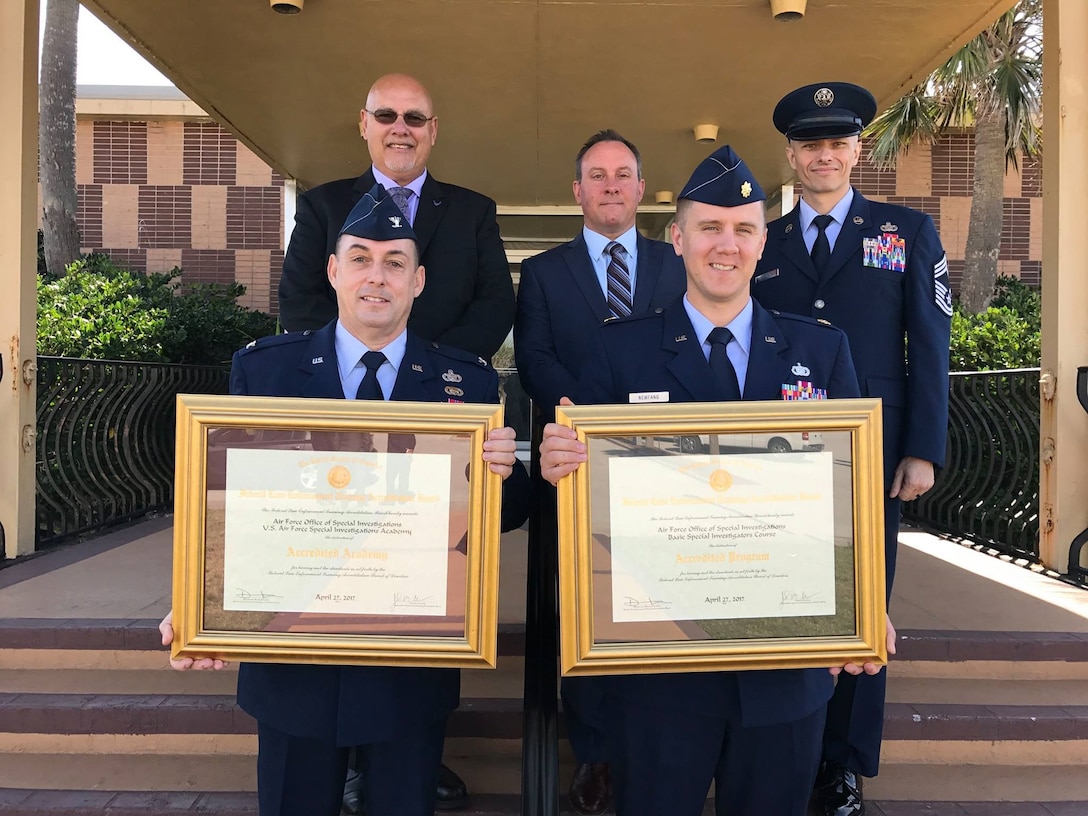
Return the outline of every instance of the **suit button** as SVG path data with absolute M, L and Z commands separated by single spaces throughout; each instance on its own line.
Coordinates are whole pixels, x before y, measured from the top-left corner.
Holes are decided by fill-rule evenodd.
M 814 303 L 814 307 L 817 309 L 823 309 L 825 306 L 825 301 L 821 299 L 817 299 Z

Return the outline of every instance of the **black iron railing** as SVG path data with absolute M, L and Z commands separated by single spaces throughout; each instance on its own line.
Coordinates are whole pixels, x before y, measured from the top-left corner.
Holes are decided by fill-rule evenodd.
M 1039 368 L 983 372 L 953 372 L 950 376 L 950 406 L 948 452 L 945 466 L 931 491 L 903 508 L 905 519 L 988 545 L 1000 551 L 1019 556 L 1038 557 L 1039 530 Z
M 173 500 L 175 417 L 175 395 L 179 393 L 226 393 L 228 381 L 227 369 L 197 366 L 38 357 L 36 542 L 41 546 L 167 507 Z

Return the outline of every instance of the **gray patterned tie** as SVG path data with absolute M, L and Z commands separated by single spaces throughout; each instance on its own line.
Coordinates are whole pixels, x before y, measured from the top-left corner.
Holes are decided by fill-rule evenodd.
M 388 191 L 394 202 L 406 218 L 410 221 L 409 204 L 411 197 L 413 193 L 409 188 L 396 186 L 398 187 L 391 187 Z
M 607 302 L 612 314 L 617 317 L 628 317 L 632 311 L 632 290 L 629 270 L 624 259 L 625 251 L 622 245 L 613 241 L 606 246 L 606 251 L 611 257 L 606 274 Z

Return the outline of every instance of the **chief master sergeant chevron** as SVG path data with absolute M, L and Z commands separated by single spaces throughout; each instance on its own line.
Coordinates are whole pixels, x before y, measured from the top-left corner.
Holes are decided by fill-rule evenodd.
M 769 312 L 750 299 L 749 284 L 766 239 L 762 191 L 744 162 L 726 145 L 701 163 L 680 195 L 671 239 L 686 268 L 687 293 L 666 307 L 601 326 L 598 353 L 587 364 L 573 400 L 588 403 L 625 403 L 648 395 L 672 402 L 782 399 L 800 384 L 830 398 L 856 397 L 859 391 L 844 332 L 811 318 Z M 715 813 L 722 816 L 804 816 L 817 767 L 827 702 L 838 668 L 605 676 L 605 726 L 618 816 L 700 816 L 711 782 L 715 782 Z M 554 484 L 586 461 L 585 447 L 571 429 L 551 423 L 545 429 L 540 461 L 542 475 Z M 876 665 L 850 665 L 847 672 L 877 672 Z
M 859 134 L 876 113 L 876 101 L 867 90 L 847 82 L 806 85 L 784 96 L 774 111 L 774 126 L 787 137 L 786 155 L 803 187 L 799 207 L 770 224 L 766 249 L 753 281 L 752 295 L 765 307 L 825 318 L 849 337 L 862 396 L 881 398 L 884 435 L 886 586 L 890 597 L 895 568 L 900 502 L 916 498 L 933 486 L 934 468 L 944 463 L 948 416 L 948 375 L 951 298 L 946 256 L 930 216 L 908 208 L 864 199 L 850 184 L 850 172 L 860 158 Z M 876 776 L 882 733 L 886 672 L 874 677 L 841 678 L 828 711 L 821 770 L 815 793 L 818 816 L 861 816 L 865 812 L 860 776 Z
M 258 797 L 261 816 L 339 816 L 349 748 L 357 745 L 364 758 L 363 787 L 369 816 L 433 816 L 446 720 L 459 701 L 459 671 L 450 669 L 241 663 L 238 682 L 238 703 L 258 721 Z M 339 317 L 320 330 L 265 338 L 234 355 L 230 384 L 232 394 L 322 398 L 358 398 L 448 402 L 498 402 L 498 376 L 486 361 L 466 352 L 425 341 L 405 328 L 413 301 L 425 284 L 412 227 L 380 185 L 375 185 L 350 212 L 326 269 L 337 296 Z M 490 431 L 482 453 L 491 470 L 503 476 L 503 529 L 519 526 L 528 514 L 529 475 L 516 460 L 514 429 L 501 428 Z M 172 661 L 174 668 L 221 668 L 222 661 Z M 170 615 L 161 625 L 164 644 L 173 639 Z

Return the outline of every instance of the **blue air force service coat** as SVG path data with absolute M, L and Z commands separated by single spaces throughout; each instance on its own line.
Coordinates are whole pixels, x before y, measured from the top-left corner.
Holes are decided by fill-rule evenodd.
M 821 318 L 844 330 L 849 338 L 862 396 L 882 398 L 885 439 L 885 470 L 890 474 L 903 456 L 912 456 L 944 465 L 948 417 L 948 375 L 950 327 L 952 304 L 946 256 L 930 216 L 909 208 L 867 200 L 855 191 L 849 213 L 838 236 L 823 283 L 818 279 L 801 233 L 798 208 L 769 225 L 765 251 L 753 278 L 752 294 L 763 307 Z
M 458 705 L 460 672 L 454 669 L 267 664 L 242 663 L 238 672 L 238 705 L 258 720 L 293 736 L 324 740 L 347 746 L 388 741 L 444 719 Z M 229 390 L 235 395 L 327 398 L 343 398 L 334 345 L 335 321 L 315 332 L 295 333 L 266 338 L 234 355 Z M 438 344 L 425 342 L 409 332 L 406 352 L 390 399 L 432 402 L 449 402 L 441 375 L 451 369 L 462 377 L 463 402 L 498 403 L 496 371 L 478 357 Z M 524 468 L 516 464 L 512 475 L 504 482 L 503 529 L 519 526 L 527 516 L 529 480 Z
M 601 328 L 599 352 L 587 365 L 574 403 L 628 403 L 632 394 L 667 393 L 669 402 L 713 402 L 714 388 L 708 364 L 681 300 L 639 317 L 613 321 Z M 754 303 L 751 350 L 743 395 L 744 400 L 781 400 L 783 386 L 795 385 L 802 379 L 816 389 L 825 389 L 829 398 L 858 397 L 858 389 L 848 341 L 842 331 L 805 317 L 771 313 Z M 743 723 L 747 727 L 789 722 L 812 713 L 830 698 L 834 682 L 827 669 L 750 671 L 737 673 Z M 729 673 L 654 674 L 607 677 L 610 693 L 646 702 L 648 717 L 653 710 L 665 717 L 670 709 L 720 716 L 727 715 L 726 688 Z M 791 369 L 799 364 L 810 371 L 800 379 Z

